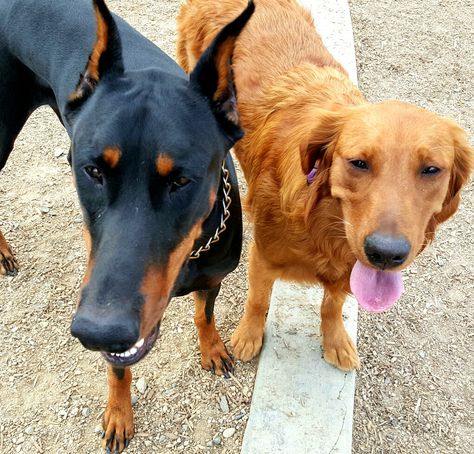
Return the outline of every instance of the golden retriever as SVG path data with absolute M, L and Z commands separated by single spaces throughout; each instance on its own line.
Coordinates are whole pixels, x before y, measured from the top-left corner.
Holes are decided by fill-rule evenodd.
M 433 238 L 438 224 L 449 218 L 458 209 L 461 187 L 468 181 L 473 165 L 473 152 L 462 129 L 455 122 L 405 102 L 387 101 L 375 104 L 368 102 L 324 46 L 315 29 L 311 15 L 294 0 L 255 0 L 255 13 L 237 40 L 232 63 L 237 89 L 237 105 L 246 135 L 234 148 L 248 183 L 247 211 L 255 226 L 249 266 L 249 292 L 243 317 L 231 340 L 236 358 L 248 361 L 260 352 L 266 315 L 274 282 L 276 278 L 324 286 L 324 296 L 321 307 L 321 330 L 325 360 L 344 370 L 360 367 L 357 350 L 342 324 L 342 308 L 347 293 L 352 292 L 363 307 L 374 312 L 386 311 L 398 298 L 403 288 L 400 270 L 408 266 Z M 178 19 L 179 36 L 177 50 L 179 64 L 189 72 L 218 31 L 246 8 L 247 0 L 188 0 L 182 7 Z

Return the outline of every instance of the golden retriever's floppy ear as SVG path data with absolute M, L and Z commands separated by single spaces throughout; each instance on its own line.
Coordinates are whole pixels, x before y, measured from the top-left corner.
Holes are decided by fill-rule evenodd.
M 306 140 L 302 140 L 300 144 L 300 155 L 302 170 L 307 175 L 316 168 L 315 175 L 311 182 L 311 194 L 307 206 L 308 213 L 320 199 L 330 194 L 329 179 L 329 172 L 332 162 L 335 147 L 340 133 L 346 120 L 348 113 L 347 109 L 341 106 L 335 106 L 334 110 L 326 110 L 318 109 L 318 111 L 313 113 L 310 117 L 316 119 L 316 125 L 307 136 Z
M 317 118 L 316 126 L 310 132 L 306 140 L 301 143 L 300 148 L 300 155 L 303 172 L 307 175 L 314 168 L 316 162 L 322 163 L 324 157 L 332 144 L 339 134 L 343 122 L 342 118 L 345 116 L 341 110 L 319 110 L 313 118 Z
M 455 213 L 458 207 L 460 200 L 461 189 L 468 181 L 474 166 L 474 151 L 468 141 L 465 131 L 454 122 L 450 120 L 445 120 L 449 122 L 455 153 L 453 167 L 451 173 L 450 181 L 447 194 L 443 203 L 442 210 L 431 218 L 425 235 L 428 243 L 432 240 L 436 229 L 439 224 L 445 221 Z

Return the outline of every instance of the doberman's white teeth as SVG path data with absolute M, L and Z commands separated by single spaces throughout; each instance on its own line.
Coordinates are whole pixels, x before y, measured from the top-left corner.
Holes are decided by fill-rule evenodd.
M 144 338 L 140 339 L 135 345 L 135 346 L 137 349 L 141 348 L 144 344 Z
M 127 358 L 128 358 L 135 355 L 141 347 L 143 347 L 145 340 L 146 339 L 142 338 L 132 347 L 128 350 L 124 352 L 120 353 L 115 353 L 111 352 L 110 354 L 112 357 Z

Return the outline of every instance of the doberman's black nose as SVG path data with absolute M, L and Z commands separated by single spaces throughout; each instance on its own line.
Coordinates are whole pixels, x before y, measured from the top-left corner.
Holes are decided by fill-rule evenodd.
M 71 334 L 80 340 L 84 347 L 90 350 L 119 353 L 127 350 L 138 340 L 139 334 L 139 323 L 132 320 L 128 317 L 101 317 L 93 314 L 88 311 L 80 311 L 80 309 L 73 319 L 71 326 Z
M 411 246 L 407 239 L 403 236 L 392 236 L 375 233 L 365 237 L 364 247 L 365 253 L 370 263 L 380 269 L 387 269 L 394 268 L 404 263 L 411 250 Z

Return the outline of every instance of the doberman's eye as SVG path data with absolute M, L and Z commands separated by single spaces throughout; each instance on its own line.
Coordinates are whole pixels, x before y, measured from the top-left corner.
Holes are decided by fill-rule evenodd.
M 183 176 L 176 178 L 172 181 L 171 186 L 171 190 L 174 191 L 183 187 L 190 183 L 191 180 L 185 177 L 181 177 Z
M 362 170 L 368 170 L 369 168 L 369 166 L 367 162 L 363 160 L 360 160 L 357 159 L 349 161 L 352 166 L 357 169 Z
M 422 175 L 434 175 L 438 174 L 441 170 L 441 169 L 435 166 L 427 166 L 422 169 Z
M 97 168 L 93 166 L 86 166 L 84 169 L 87 174 L 92 179 L 97 183 L 101 185 L 103 184 L 103 175 L 101 171 Z

